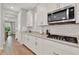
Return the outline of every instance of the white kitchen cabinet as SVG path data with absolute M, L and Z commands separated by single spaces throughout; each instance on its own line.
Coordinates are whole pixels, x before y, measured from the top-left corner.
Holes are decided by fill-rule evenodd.
M 48 25 L 47 13 L 45 10 L 47 9 L 44 9 L 42 13 L 41 25 Z
M 52 41 L 46 40 L 44 42 L 45 44 L 48 43 L 47 46 L 48 49 L 46 50 L 51 54 L 55 55 L 59 55 L 70 54 L 66 52 L 68 51 L 62 50 L 63 46 L 62 48 L 60 44 L 59 46 L 59 44 Z M 61 48 L 61 49 L 60 50 L 60 48 Z
M 51 47 L 49 47 L 52 53 L 62 55 L 75 55 L 79 54 L 79 48 L 74 47 L 63 44 L 57 42 L 45 40 L 45 43 L 49 43 L 47 44 Z M 49 51 L 49 50 L 48 49 L 48 51 Z
M 29 35 L 25 35 L 25 37 L 24 44 L 34 52 L 36 52 L 36 46 L 35 48 L 36 44 L 36 40 L 34 36 Z
M 30 48 L 34 53 L 36 50 L 36 46 L 34 45 L 38 44 L 36 42 L 36 38 L 34 36 L 30 36 Z
M 33 50 L 34 50 L 35 46 L 34 48 L 34 44 L 35 40 L 33 36 L 29 36 L 28 34 L 29 39 L 28 37 L 28 44 L 30 49 Z
M 25 35 L 24 45 L 25 44 L 28 48 L 29 46 L 29 42 L 30 40 L 28 35 Z
M 47 39 L 42 38 L 30 35 L 27 35 L 25 36 L 26 38 L 24 42 L 25 45 L 38 55 L 78 55 L 79 53 L 79 48 L 78 48 L 71 46 L 66 45 L 61 43 L 56 42 L 52 40 L 51 42 L 49 38 L 49 40 Z M 63 42 L 63 41 L 62 40 L 62 42 Z
M 36 22 L 36 26 L 42 25 L 41 24 L 41 22 L 42 16 L 39 10 L 37 13 L 37 17 L 35 18 L 37 18 Z M 38 11 L 38 8 L 37 9 Z
M 54 55 L 54 54 L 57 54 L 58 55 L 56 47 L 55 48 L 53 43 L 51 44 L 50 41 L 43 39 L 44 40 L 44 48 L 43 48 L 42 54 L 45 54 L 45 55 Z M 52 46 L 51 46 L 52 45 Z
M 37 50 L 36 48 L 37 52 L 36 54 L 43 55 L 74 55 L 75 53 L 75 55 L 79 54 L 79 49 L 71 46 L 66 45 L 59 43 L 47 40 L 40 38 L 38 38 L 37 41 Z
M 57 55 L 60 54 L 56 51 L 59 51 L 54 47 L 50 45 L 50 41 L 40 38 L 37 37 L 36 40 L 35 45 L 36 51 L 35 49 L 36 54 L 41 55 Z M 53 46 L 53 43 L 52 44 Z
M 42 51 L 44 46 L 43 42 L 44 44 L 43 40 L 40 39 L 42 38 L 36 38 L 35 44 L 36 50 L 36 54 L 40 55 L 41 53 L 42 55 Z
M 46 8 L 43 6 L 37 6 L 37 26 L 44 25 L 48 25 L 47 22 L 47 15 Z
M 32 41 L 31 36 L 27 35 L 25 35 L 25 38 L 24 43 L 27 47 L 31 48 L 32 44 L 31 41 Z
M 26 16 L 26 21 L 27 19 L 26 23 L 26 26 L 33 26 L 33 14 L 32 10 L 28 10 Z

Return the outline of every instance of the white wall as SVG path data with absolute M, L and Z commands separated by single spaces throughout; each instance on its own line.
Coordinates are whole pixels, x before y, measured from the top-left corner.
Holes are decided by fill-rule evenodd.
M 20 34 L 21 28 L 21 11 L 19 11 L 18 14 L 17 23 L 16 34 L 16 40 L 17 38 L 19 42 L 21 39 L 21 32 Z
M 27 18 L 27 21 L 26 24 L 27 22 L 26 26 L 33 26 L 33 11 L 32 10 L 28 10 L 26 16 L 27 16 L 26 20 Z
M 5 43 L 4 40 L 4 33 L 5 35 L 4 30 L 4 25 L 3 12 L 3 6 L 0 2 L 0 49 L 3 49 L 3 44 Z

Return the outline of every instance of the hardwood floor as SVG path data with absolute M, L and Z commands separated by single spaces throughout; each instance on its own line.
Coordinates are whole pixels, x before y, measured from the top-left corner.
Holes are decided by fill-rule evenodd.
M 14 38 L 10 36 L 7 40 L 5 46 L 4 45 L 4 50 L 0 52 L 1 55 L 34 55 L 34 54 L 21 44 L 14 39 Z

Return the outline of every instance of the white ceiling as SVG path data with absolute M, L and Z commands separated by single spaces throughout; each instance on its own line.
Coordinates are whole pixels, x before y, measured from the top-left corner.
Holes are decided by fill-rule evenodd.
M 11 21 L 9 22 L 13 21 L 12 22 L 16 21 L 18 13 L 17 11 L 18 11 L 22 8 L 27 10 L 30 9 L 31 9 L 37 6 L 37 4 L 35 3 L 5 3 L 3 4 L 5 9 L 3 10 L 5 10 L 4 13 L 4 17 L 5 21 Z
M 31 9 L 37 6 L 39 4 L 37 3 L 4 3 L 4 7 L 15 10 L 16 11 L 17 11 L 22 8 L 26 9 L 28 9 L 26 10 Z M 14 8 L 11 8 L 12 7 Z

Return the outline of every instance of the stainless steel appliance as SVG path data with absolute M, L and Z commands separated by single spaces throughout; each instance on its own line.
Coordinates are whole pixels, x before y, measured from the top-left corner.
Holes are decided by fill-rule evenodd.
M 63 41 L 74 43 L 78 44 L 78 42 L 77 37 L 66 36 L 62 35 L 51 34 L 51 35 L 46 36 L 49 38 L 50 38 Z
M 71 6 L 65 8 L 59 9 L 58 10 L 51 12 L 53 13 L 48 13 L 48 21 L 49 25 L 50 23 L 54 23 L 67 22 L 75 21 L 75 15 L 74 10 L 75 12 L 75 7 L 73 6 L 69 7 Z

